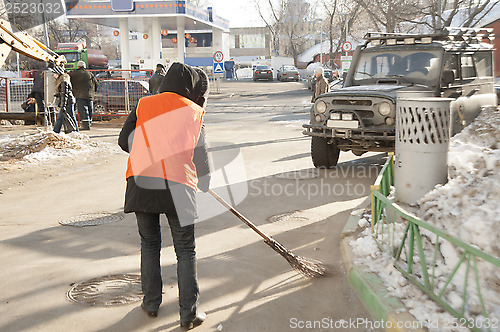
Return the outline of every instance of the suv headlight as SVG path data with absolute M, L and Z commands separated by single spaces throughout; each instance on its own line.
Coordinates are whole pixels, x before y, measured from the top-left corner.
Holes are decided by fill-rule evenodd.
M 386 102 L 383 102 L 379 104 L 378 111 L 381 115 L 386 116 L 390 114 L 391 110 L 391 106 L 390 104 Z
M 327 106 L 325 102 L 323 101 L 317 101 L 315 105 L 315 111 L 318 113 L 322 114 L 326 112 Z

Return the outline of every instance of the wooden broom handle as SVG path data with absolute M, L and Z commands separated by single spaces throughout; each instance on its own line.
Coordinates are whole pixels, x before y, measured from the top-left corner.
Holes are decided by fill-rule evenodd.
M 257 226 L 244 216 L 240 213 L 216 193 L 210 189 L 207 191 L 218 201 L 241 220 L 251 228 L 263 238 L 267 242 L 269 242 L 273 240 L 258 228 Z

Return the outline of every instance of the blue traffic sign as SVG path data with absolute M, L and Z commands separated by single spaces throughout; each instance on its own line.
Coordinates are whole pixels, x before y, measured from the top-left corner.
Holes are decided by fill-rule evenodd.
M 224 73 L 223 67 L 222 63 L 218 62 L 215 62 L 213 63 L 214 67 L 214 73 Z

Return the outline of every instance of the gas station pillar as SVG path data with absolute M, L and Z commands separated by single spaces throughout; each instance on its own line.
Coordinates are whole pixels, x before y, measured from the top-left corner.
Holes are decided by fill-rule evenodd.
M 182 16 L 178 16 L 177 19 L 177 61 L 181 63 L 184 63 L 185 57 L 185 28 L 184 17 Z
M 161 51 L 161 46 L 162 42 L 161 37 L 161 27 L 160 22 L 158 17 L 154 17 L 153 19 L 152 17 L 152 27 L 150 32 L 151 38 L 151 50 L 152 54 L 151 58 L 152 62 L 152 69 L 155 70 L 156 68 L 156 64 L 161 63 L 160 55 Z
M 129 29 L 128 18 L 121 17 L 119 21 L 120 41 L 121 61 L 121 65 L 122 69 L 126 70 L 130 70 L 129 39 Z M 129 72 L 123 72 L 123 77 L 129 77 Z

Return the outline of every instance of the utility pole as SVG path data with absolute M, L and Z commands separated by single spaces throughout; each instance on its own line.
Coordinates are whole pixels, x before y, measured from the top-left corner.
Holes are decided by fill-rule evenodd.
M 323 60 L 322 53 L 323 53 L 322 49 L 323 39 L 322 40 L 323 32 L 322 25 L 323 25 L 321 20 L 320 29 L 321 27 L 320 36 L 320 62 L 322 66 L 323 64 Z
M 50 48 L 49 39 L 47 28 L 45 15 L 45 11 L 42 11 L 42 19 L 44 35 L 45 42 L 46 46 Z M 42 0 L 40 0 L 40 3 L 43 7 L 43 3 Z
M 437 4 L 436 8 L 437 12 L 437 21 L 436 28 L 438 32 L 441 32 L 442 27 L 441 27 L 442 5 L 442 0 L 437 0 Z

